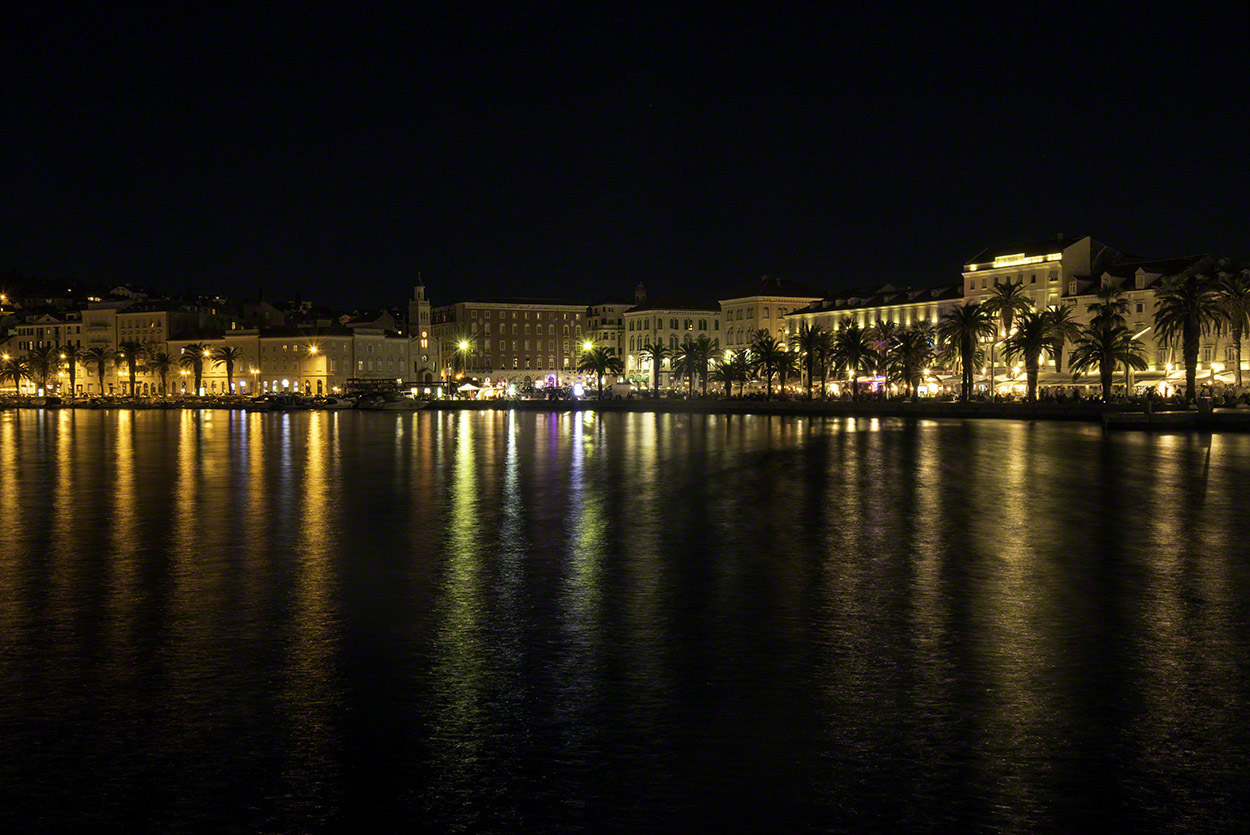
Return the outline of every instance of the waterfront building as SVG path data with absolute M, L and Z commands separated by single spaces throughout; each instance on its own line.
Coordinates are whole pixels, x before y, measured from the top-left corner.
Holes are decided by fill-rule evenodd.
M 714 303 L 710 304 L 691 296 L 677 293 L 668 293 L 642 302 L 625 311 L 622 318 L 625 324 L 625 357 L 626 375 L 651 385 L 652 377 L 651 361 L 644 355 L 645 345 L 652 343 L 664 343 L 673 352 L 686 340 L 706 336 L 713 340 L 717 347 L 721 347 L 722 321 L 720 307 Z M 658 383 L 660 388 L 669 387 L 674 382 L 670 359 L 664 359 L 659 370 Z
M 526 385 L 536 381 L 546 384 L 570 384 L 575 380 L 577 363 L 587 337 L 587 307 L 553 299 L 511 298 L 478 298 L 435 308 L 431 311 L 431 336 L 438 358 L 439 377 L 450 381 L 462 376 Z
M 410 355 L 413 371 L 412 380 L 416 382 L 429 383 L 437 379 L 439 375 L 439 361 L 436 349 L 432 346 L 431 327 L 431 306 L 426 294 L 426 289 L 419 275 L 408 306 L 408 333 L 410 340 Z
M 724 327 L 724 347 L 736 351 L 749 347 L 759 330 L 766 330 L 784 344 L 788 344 L 786 316 L 793 311 L 804 308 L 824 297 L 823 293 L 807 285 L 787 279 L 764 276 L 758 281 L 721 300 L 720 305 Z
M 45 312 L 15 326 L 15 340 L 11 348 L 20 353 L 47 346 L 60 347 L 66 345 L 81 345 L 82 337 L 82 317 L 80 311 L 63 311 L 56 315 Z
M 827 331 L 836 331 L 845 321 L 853 321 L 864 327 L 869 327 L 879 321 L 909 326 L 927 322 L 935 324 L 948 311 L 963 301 L 962 287 L 956 283 L 927 288 L 900 288 L 888 283 L 872 289 L 846 289 L 787 314 L 785 327 L 787 339 L 797 333 L 803 323 L 813 326 L 818 325 Z
M 1124 290 L 1128 306 L 1127 326 L 1145 350 L 1149 369 L 1130 375 L 1133 384 L 1160 383 L 1173 385 L 1185 376 L 1179 346 L 1161 344 L 1154 331 L 1155 292 L 1164 277 L 1202 275 L 1213 277 L 1229 267 L 1226 261 L 1207 254 L 1148 260 L 1125 254 L 1089 237 L 1058 237 L 987 247 L 963 264 L 962 282 L 926 288 L 900 288 L 889 283 L 870 290 L 845 289 L 787 315 L 787 334 L 794 334 L 803 322 L 835 330 L 847 319 L 868 327 L 881 320 L 907 326 L 923 322 L 936 323 L 954 306 L 967 302 L 983 303 L 993 295 L 995 285 L 1019 284 L 1036 311 L 1067 305 L 1080 325 L 1088 325 L 1099 288 L 1115 286 Z M 1228 333 L 1212 333 L 1203 338 L 1197 371 L 1209 380 L 1233 383 L 1236 349 Z M 1000 349 L 986 351 L 987 359 L 977 378 L 987 383 L 991 374 L 989 355 L 994 357 L 992 373 L 998 388 L 1022 388 L 1020 363 L 1005 359 Z M 1040 384 L 1071 385 L 1072 379 L 1053 357 L 1043 356 Z M 1243 342 L 1243 371 L 1250 365 L 1250 355 Z M 1008 335 L 1000 332 L 993 341 L 995 345 Z M 1124 382 L 1121 371 L 1116 382 Z
M 166 349 L 174 364 L 169 374 L 169 394 L 194 394 L 194 371 L 182 367 L 180 363 L 182 356 L 197 346 L 200 351 L 202 364 L 201 385 L 205 395 L 219 395 L 228 393 L 251 394 L 258 389 L 259 350 L 258 339 L 260 331 L 254 327 L 224 331 L 197 331 L 183 334 L 178 338 L 166 341 Z M 240 357 L 234 361 L 233 381 L 226 380 L 227 369 L 224 363 L 217 364 L 217 351 L 222 348 L 233 348 L 239 352 Z M 159 376 L 152 374 L 148 380 L 152 391 L 158 391 L 160 383 Z
M 626 355 L 624 313 L 640 301 L 631 302 L 620 296 L 606 296 L 588 308 L 588 339 L 597 347 L 605 347 L 614 355 L 622 358 Z M 645 300 L 645 288 L 642 294 Z

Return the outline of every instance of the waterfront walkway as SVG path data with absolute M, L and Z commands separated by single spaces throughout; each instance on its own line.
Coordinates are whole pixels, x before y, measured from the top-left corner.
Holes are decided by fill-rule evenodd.
M 522 411 L 551 412 L 577 411 L 699 414 L 730 414 L 857 417 L 971 418 L 1030 420 L 1082 421 L 1127 428 L 1206 429 L 1250 430 L 1250 408 L 1203 410 L 1172 405 L 1155 407 L 1153 415 L 1147 416 L 1140 403 L 1120 403 L 1104 404 L 1095 400 L 1060 402 L 972 402 L 884 400 L 845 401 L 841 400 L 661 399 L 635 398 L 622 400 L 494 400 L 480 401 L 458 400 L 434 400 L 428 405 L 430 409 L 491 411 L 514 409 Z

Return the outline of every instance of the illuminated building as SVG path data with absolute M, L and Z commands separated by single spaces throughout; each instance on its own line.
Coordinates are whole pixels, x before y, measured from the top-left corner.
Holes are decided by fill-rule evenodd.
M 643 377 L 650 386 L 653 376 L 650 361 L 644 354 L 645 346 L 652 343 L 665 344 L 671 353 L 687 340 L 707 336 L 719 347 L 722 334 L 721 310 L 715 303 L 709 304 L 691 296 L 673 293 L 661 295 L 653 299 L 645 300 L 624 312 L 626 351 L 626 374 L 631 377 Z M 662 361 L 658 376 L 659 388 L 672 386 L 671 358 Z
M 597 347 L 606 347 L 614 356 L 625 357 L 626 351 L 624 313 L 640 301 L 631 302 L 621 297 L 607 296 L 588 307 L 588 339 Z M 645 288 L 642 292 L 645 299 Z
M 431 336 L 431 307 L 424 285 L 419 276 L 413 291 L 413 298 L 409 300 L 408 311 L 408 334 L 410 342 L 410 356 L 413 372 L 410 380 L 416 382 L 432 382 L 439 377 L 439 360 Z
M 473 299 L 435 308 L 431 312 L 431 338 L 438 354 L 439 377 L 451 381 L 461 375 L 520 384 L 554 380 L 562 384 L 572 383 L 586 336 L 587 310 L 585 306 L 549 299 L 511 298 Z
M 766 276 L 731 296 L 719 301 L 725 330 L 724 347 L 733 350 L 741 350 L 748 347 L 759 330 L 766 330 L 784 344 L 788 344 L 785 315 L 821 300 L 823 294 L 811 287 L 795 281 Z

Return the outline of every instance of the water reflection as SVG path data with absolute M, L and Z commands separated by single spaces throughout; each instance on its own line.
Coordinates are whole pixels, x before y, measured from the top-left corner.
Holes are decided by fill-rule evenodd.
M 1089 426 L 734 416 L 426 412 L 415 415 L 21 411 L 0 414 L 0 794 L 0 822 L 48 827 L 75 811 L 74 823 L 146 828 L 319 830 L 354 820 L 410 819 L 458 829 L 645 828 L 657 822 L 740 828 L 1230 829 L 1247 814 L 1240 777 L 1250 771 L 1244 716 L 1250 691 L 1250 579 L 1243 553 L 1250 439 L 1237 436 L 1107 435 Z

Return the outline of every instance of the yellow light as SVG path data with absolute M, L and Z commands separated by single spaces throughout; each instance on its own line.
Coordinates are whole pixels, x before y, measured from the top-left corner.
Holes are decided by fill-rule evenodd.
M 315 346 L 311 346 L 308 351 L 312 354 L 317 354 L 319 349 Z
M 210 357 L 210 351 L 206 349 L 205 351 L 204 349 L 203 356 L 206 357 Z
M 462 340 L 459 344 L 460 351 L 467 350 L 469 346 L 468 340 Z
M 59 355 L 62 360 L 66 359 L 66 355 L 62 353 L 62 354 Z
M 586 341 L 583 345 L 584 350 L 588 351 L 593 348 L 593 343 L 590 341 Z

